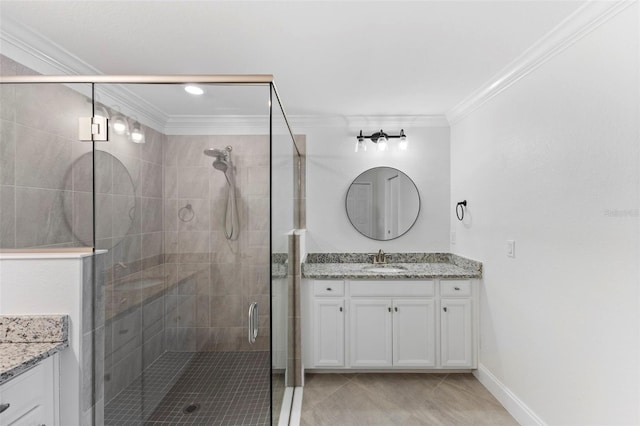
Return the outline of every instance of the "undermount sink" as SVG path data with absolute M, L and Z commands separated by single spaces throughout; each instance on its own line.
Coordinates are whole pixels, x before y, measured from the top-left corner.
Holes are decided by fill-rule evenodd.
M 407 268 L 400 266 L 395 265 L 391 266 L 391 265 L 387 266 L 383 265 L 375 265 L 371 266 L 367 266 L 362 269 L 366 270 L 367 272 L 382 273 L 394 273 L 403 272 L 407 271 Z

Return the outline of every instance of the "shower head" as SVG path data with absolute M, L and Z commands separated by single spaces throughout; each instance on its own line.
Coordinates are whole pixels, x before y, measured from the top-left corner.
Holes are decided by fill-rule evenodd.
M 230 159 L 231 146 L 227 146 L 225 150 L 214 148 L 209 148 L 204 151 L 205 155 L 216 158 L 212 164 L 214 168 L 223 172 L 226 173 L 229 167 Z
M 212 164 L 212 166 L 216 169 L 221 171 L 225 174 L 228 168 L 228 163 L 225 159 L 216 158 Z
M 215 148 L 209 148 L 204 151 L 205 155 L 216 158 L 221 158 L 225 159 L 228 155 L 228 151 L 226 150 L 219 149 Z

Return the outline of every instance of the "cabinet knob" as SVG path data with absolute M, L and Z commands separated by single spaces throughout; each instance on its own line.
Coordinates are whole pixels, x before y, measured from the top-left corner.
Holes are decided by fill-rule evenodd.
M 461 289 L 458 287 L 454 287 L 454 290 L 458 291 Z
M 444 312 L 447 312 L 447 307 L 443 307 Z
M 2 403 L 4 404 L 0 404 L 0 413 L 2 413 L 7 410 L 10 406 L 10 404 L 8 403 Z
M 329 287 L 325 290 L 329 291 L 332 291 L 332 288 Z
M 391 312 L 391 307 L 388 307 L 388 312 Z
M 342 312 L 343 310 L 342 306 L 341 308 L 340 306 L 339 311 Z
M 396 307 L 394 307 L 395 312 L 398 312 L 398 308 Z

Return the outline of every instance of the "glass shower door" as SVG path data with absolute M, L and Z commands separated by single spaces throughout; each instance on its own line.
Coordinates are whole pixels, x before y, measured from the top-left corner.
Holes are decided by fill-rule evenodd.
M 272 199 L 270 184 L 272 140 L 270 136 L 269 85 L 230 85 L 198 84 L 204 93 L 197 97 L 185 93 L 184 84 L 99 84 L 96 90 L 96 109 L 109 118 L 109 142 L 97 147 L 97 172 L 103 181 L 110 181 L 110 192 L 97 192 L 96 227 L 101 229 L 95 247 L 107 250 L 104 371 L 105 425 L 166 423 L 191 422 L 199 424 L 271 424 L 272 411 L 279 416 L 281 399 L 272 408 L 272 349 L 283 344 L 274 344 L 271 323 L 287 317 L 279 312 L 289 303 L 277 303 L 277 313 L 273 309 L 271 238 L 269 231 Z M 133 108 L 132 99 L 146 100 Z M 118 98 L 124 93 L 133 94 L 129 99 Z M 279 361 L 287 357 L 278 353 Z

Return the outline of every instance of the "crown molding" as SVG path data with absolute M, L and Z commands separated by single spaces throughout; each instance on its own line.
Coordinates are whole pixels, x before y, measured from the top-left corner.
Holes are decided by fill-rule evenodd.
M 294 115 L 288 117 L 291 124 L 297 129 L 303 129 L 325 127 L 335 127 L 342 128 L 346 127 L 351 130 L 384 128 L 395 127 L 401 128 L 432 127 L 449 127 L 449 123 L 444 115 L 376 115 L 372 116 L 354 115 L 335 115 L 331 116 L 325 115 Z
M 3 17 L 0 29 L 0 53 L 41 74 L 48 75 L 99 75 L 103 73 L 36 31 L 7 17 Z M 148 126 L 161 131 L 167 119 L 167 114 L 122 85 L 100 85 L 96 97 L 97 101 L 110 107 L 117 106 L 120 112 L 131 117 Z M 81 89 L 78 85 L 70 85 L 71 88 L 85 94 L 86 90 Z
M 402 128 L 421 127 L 447 127 L 458 122 L 486 102 L 534 70 L 552 57 L 580 39 L 638 0 L 618 0 L 614 1 L 589 1 L 577 10 L 487 82 L 444 115 L 355 116 L 287 116 L 296 133 L 312 128 L 325 127 L 347 127 L 353 130 L 398 127 Z M 122 113 L 135 118 L 142 123 L 166 134 L 200 134 L 213 131 L 231 133 L 240 131 L 254 133 L 268 129 L 268 119 L 260 116 L 197 116 L 169 115 L 122 85 L 102 85 L 98 94 L 98 101 L 110 106 L 116 105 Z M 0 28 L 0 53 L 5 55 L 42 74 L 86 75 L 103 73 L 37 32 L 4 16 Z
M 65 75 L 82 74 L 86 75 L 101 74 L 99 70 L 82 61 L 60 46 L 28 27 L 19 23 L 8 17 L 4 16 L 1 21 L 0 32 L 0 53 L 13 59 L 23 65 L 32 69 L 40 74 L 53 75 L 61 74 Z
M 350 129 L 371 129 L 395 127 L 404 128 L 433 127 L 450 127 L 447 118 L 443 115 L 387 115 L 383 116 L 347 116 L 346 118 Z
M 637 2 L 637 0 L 616 0 L 614 1 L 589 1 L 566 18 L 539 40 L 479 88 L 445 114 L 451 126 L 458 122 L 485 103 L 530 73 L 556 55 L 631 5 Z
M 448 121 L 444 115 L 417 116 L 326 116 L 295 115 L 287 117 L 294 133 L 299 134 L 312 129 L 323 128 L 347 128 L 354 131 L 361 129 L 371 130 L 381 128 L 449 127 Z M 240 115 L 209 116 L 203 115 L 175 115 L 168 118 L 161 131 L 168 135 L 235 134 L 263 134 L 268 133 L 269 125 L 269 117 L 265 115 L 244 116 Z M 276 133 L 288 132 L 287 125 L 274 114 L 273 128 Z
M 169 116 L 163 127 L 162 132 L 167 135 L 209 135 L 214 134 L 218 135 L 239 134 L 269 134 L 269 115 L 220 115 L 216 116 L 200 115 L 175 115 Z M 285 129 L 284 122 L 281 127 Z M 275 124 L 273 129 L 276 130 Z

